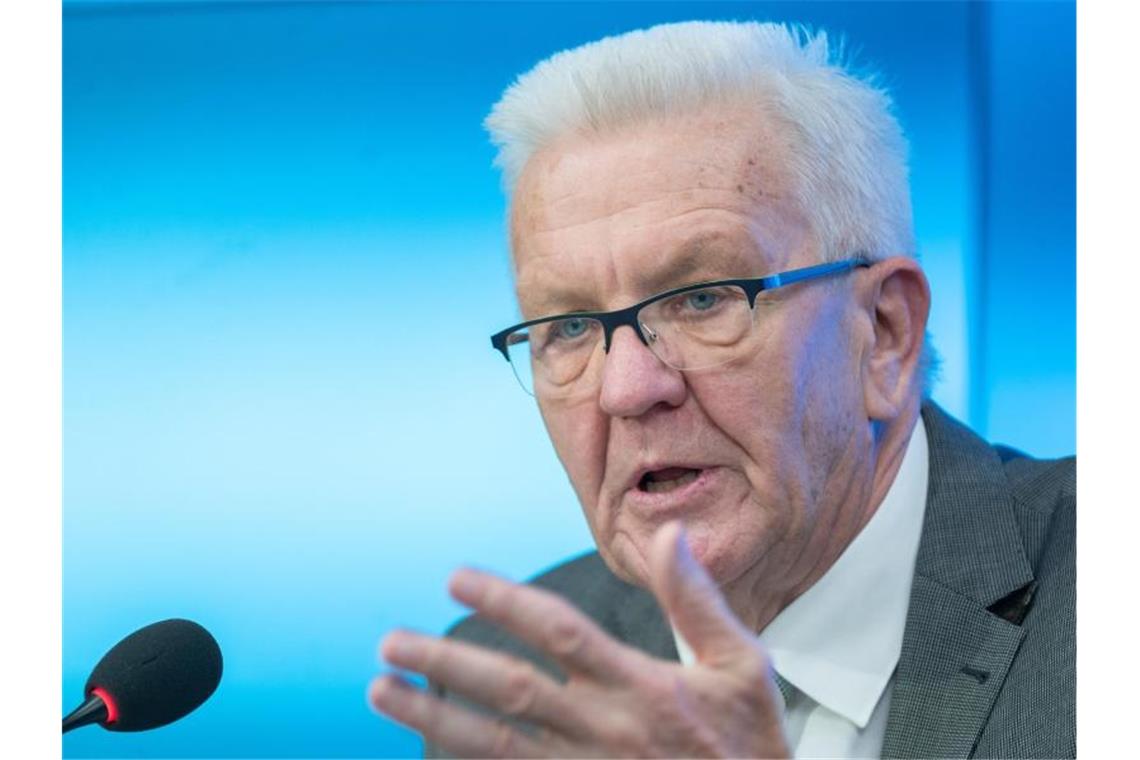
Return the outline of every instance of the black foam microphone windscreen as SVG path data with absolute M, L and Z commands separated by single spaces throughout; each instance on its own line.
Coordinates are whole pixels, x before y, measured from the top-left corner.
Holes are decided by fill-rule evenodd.
M 149 625 L 134 632 L 115 645 L 96 665 L 85 685 L 85 694 L 97 693 L 107 704 L 108 717 L 102 726 L 113 731 L 140 731 L 168 724 L 188 714 L 205 701 L 217 689 L 222 673 L 222 658 L 219 646 L 211 634 L 201 626 L 189 620 L 171 619 Z

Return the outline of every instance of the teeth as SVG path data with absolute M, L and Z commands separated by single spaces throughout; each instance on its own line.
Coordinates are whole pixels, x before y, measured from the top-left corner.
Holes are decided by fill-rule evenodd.
M 670 491 L 685 485 L 693 481 L 697 478 L 698 472 L 692 470 L 677 478 L 669 480 L 659 481 L 648 480 L 645 484 L 645 491 L 652 493 Z

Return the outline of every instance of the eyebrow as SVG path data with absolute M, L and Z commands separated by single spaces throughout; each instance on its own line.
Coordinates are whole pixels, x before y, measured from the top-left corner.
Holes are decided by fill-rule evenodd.
M 722 232 L 706 232 L 694 235 L 679 245 L 669 254 L 667 263 L 636 276 L 637 290 L 641 299 L 673 288 L 699 282 L 739 277 L 753 276 L 742 270 L 739 246 Z M 594 293 L 563 284 L 555 284 L 531 302 L 536 306 L 534 318 L 578 311 L 603 311 L 603 305 L 596 302 Z M 760 256 L 751 243 L 750 252 Z

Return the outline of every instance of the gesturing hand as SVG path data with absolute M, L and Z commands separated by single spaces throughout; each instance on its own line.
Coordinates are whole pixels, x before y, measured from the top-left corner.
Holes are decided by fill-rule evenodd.
M 423 674 L 446 689 L 499 713 L 534 725 L 532 733 L 519 730 L 504 719 L 495 720 L 440 699 L 389 673 L 371 683 L 369 697 L 373 707 L 421 733 L 425 739 L 459 756 L 508 757 L 666 756 L 671 757 L 789 757 L 789 749 L 781 727 L 782 702 L 766 655 L 755 636 L 738 622 L 710 577 L 692 557 L 678 522 L 660 528 L 650 551 L 651 589 L 668 617 L 694 651 L 697 661 L 691 667 L 655 659 L 610 637 L 586 616 L 557 595 L 470 570 L 457 571 L 449 588 L 455 598 L 555 661 L 568 677 L 561 684 L 527 662 L 462 642 L 399 631 L 388 634 L 381 646 L 383 658 L 393 666 Z

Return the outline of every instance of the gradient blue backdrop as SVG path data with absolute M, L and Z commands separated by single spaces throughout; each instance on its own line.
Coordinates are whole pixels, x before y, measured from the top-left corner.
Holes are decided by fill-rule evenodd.
M 1075 302 L 1075 14 L 1073 4 L 841 3 L 494 4 L 82 3 L 64 5 L 64 240 L 65 460 L 63 709 L 78 701 L 88 669 L 120 635 L 171 615 L 195 618 L 214 632 L 227 655 L 223 684 L 210 703 L 180 723 L 148 734 L 122 735 L 87 729 L 64 738 L 66 757 L 340 757 L 417 755 L 418 738 L 367 711 L 364 695 L 381 633 L 399 624 L 437 632 L 462 612 L 443 592 L 446 575 L 458 563 L 475 563 L 521 579 L 592 543 L 536 413 L 486 339 L 514 318 L 498 184 L 480 121 L 512 77 L 555 50 L 650 23 L 699 17 L 800 20 L 845 34 L 860 63 L 882 72 L 912 141 L 914 206 L 920 248 L 934 287 L 933 335 L 945 361 L 935 398 L 988 436 L 1045 456 L 1070 453 L 1074 448 Z

